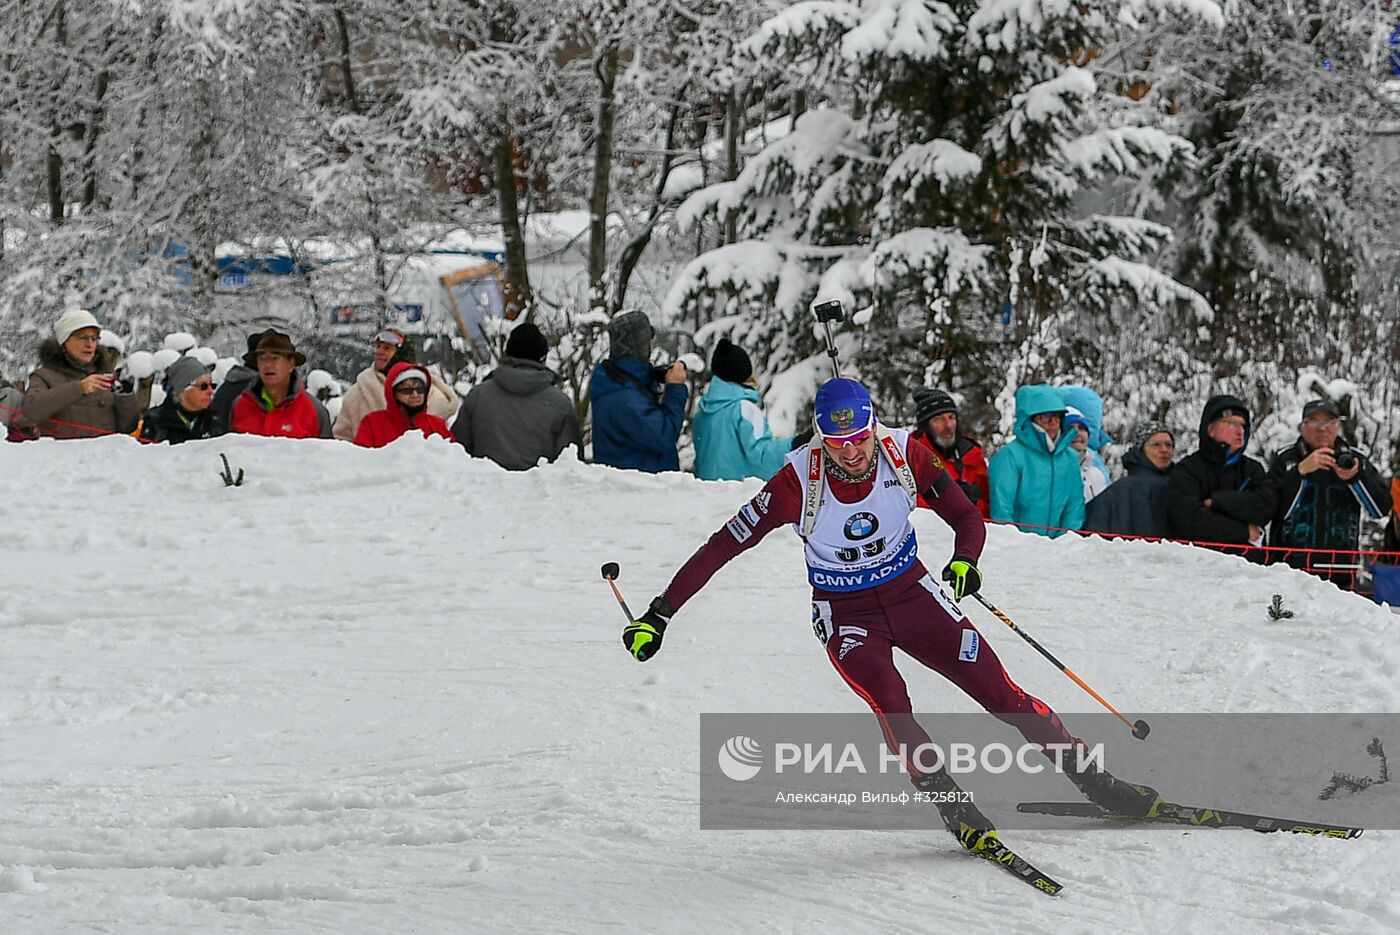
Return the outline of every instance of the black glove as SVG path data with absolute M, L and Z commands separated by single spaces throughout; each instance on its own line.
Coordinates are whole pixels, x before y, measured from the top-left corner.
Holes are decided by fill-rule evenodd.
M 981 491 L 973 484 L 963 481 L 958 481 L 957 483 L 971 503 L 976 504 L 981 496 Z
M 959 601 L 967 595 L 979 593 L 982 583 L 982 577 L 980 572 L 970 559 L 955 555 L 942 571 L 941 576 L 942 580 L 953 585 L 954 601 Z
M 625 627 L 622 636 L 623 645 L 638 662 L 646 662 L 659 651 L 666 628 L 674 611 L 663 597 L 657 597 L 652 602 L 649 608 L 641 617 Z

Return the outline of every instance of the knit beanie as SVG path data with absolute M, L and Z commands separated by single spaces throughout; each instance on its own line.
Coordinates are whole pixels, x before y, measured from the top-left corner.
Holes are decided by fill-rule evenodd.
M 1153 435 L 1164 433 L 1169 435 L 1175 442 L 1175 432 L 1166 424 L 1159 421 L 1148 421 L 1137 426 L 1134 430 L 1131 439 L 1133 448 L 1140 450 Z
M 209 373 L 211 369 L 194 357 L 184 356 L 170 365 L 166 372 L 166 381 L 168 385 L 168 391 L 171 396 L 178 396 L 187 389 L 201 377 Z
M 505 354 L 511 357 L 543 363 L 547 356 L 549 348 L 547 339 L 538 327 L 532 323 L 526 322 L 516 326 L 510 333 L 505 348 Z
M 404 382 L 411 380 L 417 380 L 424 383 L 426 387 L 431 387 L 432 382 L 427 370 L 415 364 L 404 368 L 396 375 L 392 378 L 391 388 L 395 387 Z
M 749 356 L 742 348 L 725 338 L 721 338 L 713 352 L 711 360 L 711 371 L 713 375 L 734 384 L 745 384 L 753 374 L 753 368 Z
M 53 326 L 54 336 L 59 345 L 63 345 L 74 333 L 85 328 L 100 328 L 99 324 L 92 314 L 85 308 L 72 308 L 63 312 Z
M 614 359 L 627 358 L 650 362 L 651 344 L 654 333 L 651 323 L 645 313 L 638 309 L 621 313 L 613 318 L 608 325 L 610 341 L 610 357 Z
M 948 392 L 920 385 L 913 388 L 912 395 L 915 405 L 915 421 L 918 426 L 940 414 L 951 412 L 957 414 L 957 404 Z

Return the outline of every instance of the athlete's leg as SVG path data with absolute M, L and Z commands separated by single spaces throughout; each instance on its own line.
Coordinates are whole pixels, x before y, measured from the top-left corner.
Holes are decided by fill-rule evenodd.
M 916 761 L 910 761 L 916 751 L 928 749 L 931 739 L 910 713 L 912 709 L 905 681 L 894 665 L 887 623 L 878 615 L 851 615 L 845 618 L 856 622 L 843 623 L 839 606 L 833 617 L 830 603 L 818 602 L 813 606 L 819 637 L 825 629 L 827 657 L 841 678 L 872 710 L 879 721 L 888 749 L 903 752 L 908 773 L 915 782 L 922 774 Z M 925 756 L 933 763 L 932 753 Z
M 1148 814 L 1161 799 L 1153 787 L 1123 782 L 1095 764 L 1081 764 L 1068 745 L 1081 746 L 1082 742 L 1070 734 L 1059 717 L 1047 704 L 1020 688 L 1006 672 L 995 653 L 972 624 L 928 576 L 922 578 L 922 591 L 888 611 L 893 643 L 921 663 L 945 676 L 992 714 L 1016 727 L 1027 741 L 1040 746 L 1047 756 L 1065 769 L 1067 776 L 1088 799 L 1112 811 L 1139 816 Z
M 910 599 L 888 610 L 894 644 L 922 664 L 940 673 L 990 713 L 1015 726 L 1029 742 L 1042 746 L 1076 743 L 1057 714 L 1044 702 L 1020 688 L 1005 670 L 995 652 L 972 623 L 929 577 L 921 579 L 922 588 L 913 590 Z
M 948 830 L 970 851 L 997 844 L 993 825 L 944 770 L 927 734 L 913 716 L 906 684 L 893 662 L 889 622 L 883 607 L 876 601 L 862 613 L 852 613 L 844 624 L 839 608 L 833 616 L 831 603 L 818 601 L 813 606 L 814 630 L 825 640 L 828 659 L 848 686 L 870 706 L 880 723 L 888 749 L 900 752 L 907 772 L 916 787 L 931 798 Z

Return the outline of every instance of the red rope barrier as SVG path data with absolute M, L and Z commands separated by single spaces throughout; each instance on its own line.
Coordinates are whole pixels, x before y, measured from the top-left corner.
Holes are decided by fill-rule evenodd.
M 1083 537 L 1094 536 L 1101 538 L 1175 543 L 1238 555 L 1265 565 L 1282 563 L 1332 581 L 1351 590 L 1366 593 L 1364 588 L 1358 588 L 1358 575 L 1366 566 L 1375 564 L 1400 565 L 1400 552 L 1369 549 L 1329 549 L 1225 543 L 1167 537 L 1158 537 L 1113 533 L 1095 532 L 1021 522 L 989 520 L 988 524 L 1062 533 L 1075 533 Z
M 80 423 L 71 422 L 50 417 L 37 424 L 30 422 L 24 418 L 21 410 L 13 407 L 0 406 L 0 408 L 13 414 L 10 426 L 11 434 L 19 434 L 27 430 L 39 431 L 39 425 L 52 425 L 82 430 L 91 433 L 80 438 L 101 437 L 113 435 L 128 435 L 132 433 L 125 433 Z M 34 439 L 22 437 L 8 439 L 12 441 L 25 441 Z M 152 443 L 151 440 L 137 437 L 136 440 L 144 444 Z M 20 426 L 16 427 L 13 416 L 18 416 L 21 422 Z M 72 437 L 60 440 L 80 440 Z M 39 437 L 55 437 L 55 436 L 41 436 Z

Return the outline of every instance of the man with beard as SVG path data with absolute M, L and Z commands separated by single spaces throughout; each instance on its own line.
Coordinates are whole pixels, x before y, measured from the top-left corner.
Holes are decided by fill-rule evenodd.
M 950 394 L 942 390 L 917 385 L 912 392 L 916 410 L 916 428 L 911 437 L 935 453 L 952 480 L 956 482 L 985 519 L 989 518 L 988 471 L 983 448 L 975 439 L 961 432 L 960 421 L 956 403 Z M 920 498 L 919 506 L 927 508 L 931 506 Z

